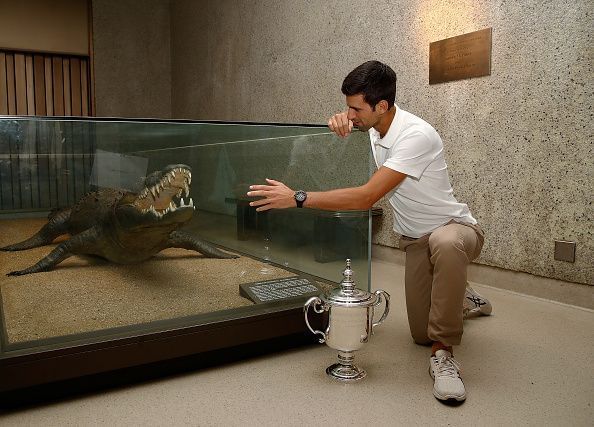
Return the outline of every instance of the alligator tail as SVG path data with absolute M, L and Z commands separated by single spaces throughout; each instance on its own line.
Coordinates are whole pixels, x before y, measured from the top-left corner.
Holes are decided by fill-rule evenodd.
M 16 251 L 25 250 L 46 245 L 52 243 L 55 238 L 68 232 L 68 223 L 71 211 L 70 209 L 64 209 L 50 214 L 48 223 L 43 226 L 35 235 L 23 241 L 2 247 L 0 247 L 0 250 L 5 251 Z

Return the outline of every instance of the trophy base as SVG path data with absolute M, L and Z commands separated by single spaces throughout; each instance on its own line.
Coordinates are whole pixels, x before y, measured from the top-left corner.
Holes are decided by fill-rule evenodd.
M 356 381 L 365 378 L 367 374 L 365 370 L 361 369 L 354 365 L 346 365 L 339 363 L 337 363 L 330 366 L 326 369 L 326 373 L 331 377 L 340 381 L 347 381 L 345 382 Z

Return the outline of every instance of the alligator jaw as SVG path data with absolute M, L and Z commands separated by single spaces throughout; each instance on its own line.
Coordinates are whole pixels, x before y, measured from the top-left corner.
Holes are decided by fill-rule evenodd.
M 133 204 L 136 209 L 143 214 L 151 213 L 155 218 L 160 219 L 169 213 L 180 210 L 195 209 L 194 203 L 191 197 L 189 197 L 191 180 L 191 170 L 181 167 L 176 167 L 165 172 L 157 182 L 153 185 L 143 189 Z

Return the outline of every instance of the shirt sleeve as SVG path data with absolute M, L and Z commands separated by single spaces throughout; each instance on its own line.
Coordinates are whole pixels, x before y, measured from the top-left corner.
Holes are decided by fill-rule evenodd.
M 417 129 L 408 133 L 397 141 L 389 158 L 384 162 L 383 166 L 402 173 L 419 180 L 423 173 L 429 165 L 437 156 L 441 150 L 440 145 L 436 139 L 429 136 L 421 130 Z

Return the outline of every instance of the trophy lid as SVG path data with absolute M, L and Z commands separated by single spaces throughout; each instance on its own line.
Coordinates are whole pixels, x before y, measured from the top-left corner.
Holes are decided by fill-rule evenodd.
M 374 305 L 377 301 L 377 297 L 375 294 L 356 288 L 355 283 L 353 279 L 354 273 L 351 267 L 351 259 L 346 259 L 346 267 L 343 273 L 344 279 L 340 282 L 340 287 L 333 290 L 326 296 L 321 298 L 330 305 L 366 306 Z

